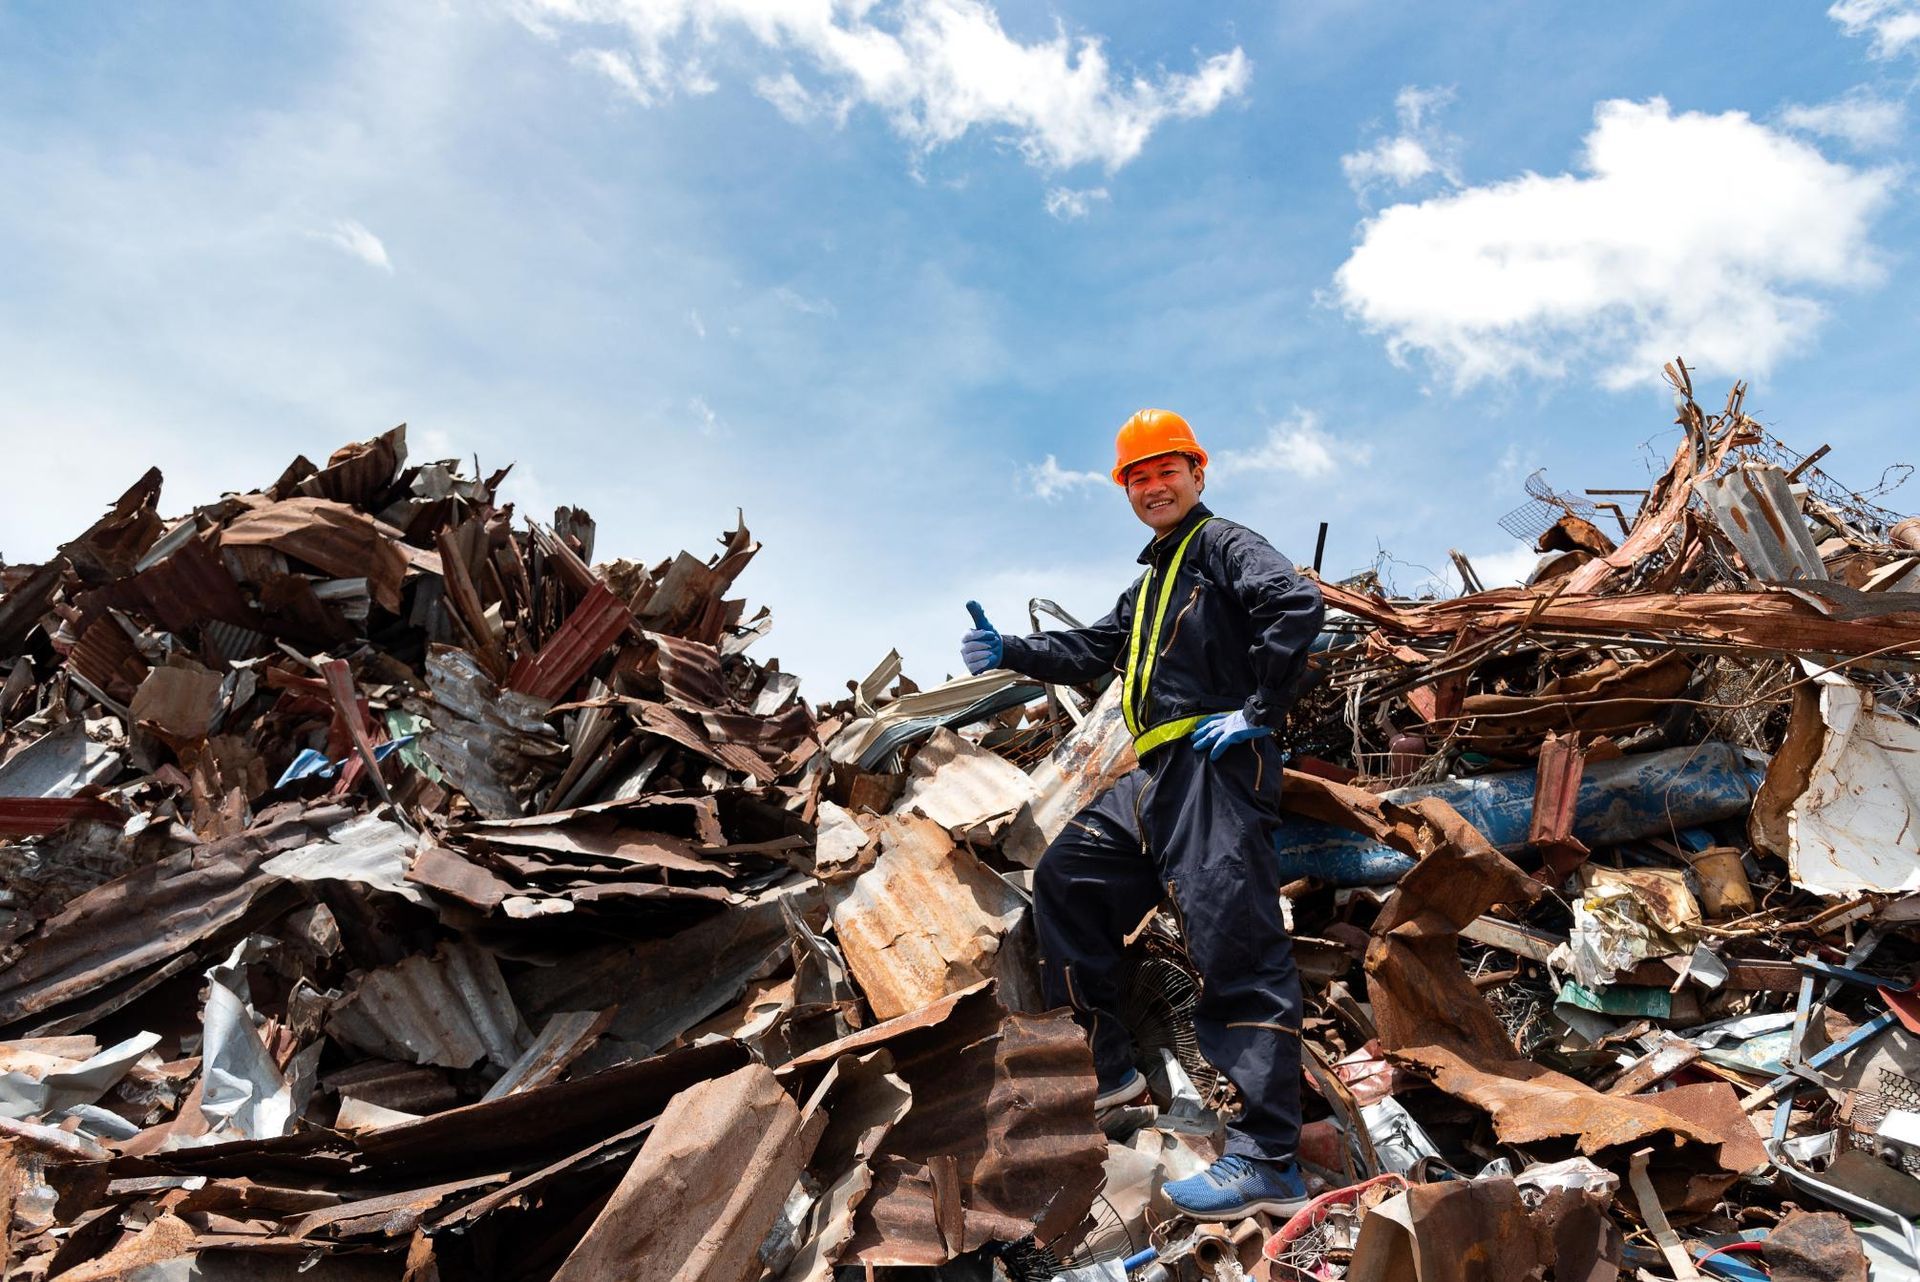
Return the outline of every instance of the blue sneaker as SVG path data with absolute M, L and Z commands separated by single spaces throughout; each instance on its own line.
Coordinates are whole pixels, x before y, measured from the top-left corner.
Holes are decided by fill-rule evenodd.
M 1199 1221 L 1238 1220 L 1257 1213 L 1287 1218 L 1305 1206 L 1310 1199 L 1302 1176 L 1294 1162 L 1280 1164 L 1229 1154 L 1214 1162 L 1207 1170 L 1188 1178 L 1168 1183 L 1163 1190 L 1174 1211 Z

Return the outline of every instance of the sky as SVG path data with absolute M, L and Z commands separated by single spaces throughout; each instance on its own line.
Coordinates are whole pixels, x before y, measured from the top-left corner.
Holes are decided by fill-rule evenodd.
M 738 586 L 776 625 L 758 646 L 825 700 L 897 647 L 923 685 L 955 672 L 968 598 L 1013 632 L 1036 596 L 1097 618 L 1131 581 L 1145 533 L 1107 477 L 1117 425 L 1145 405 L 1178 410 L 1213 455 L 1206 500 L 1304 564 L 1323 520 L 1330 578 L 1378 566 L 1401 592 L 1452 591 L 1447 549 L 1465 551 L 1488 582 L 1511 581 L 1533 558 L 1497 524 L 1537 468 L 1559 490 L 1642 487 L 1671 451 L 1673 406 L 1659 366 L 1684 356 L 1709 409 L 1745 378 L 1750 412 L 1858 489 L 1920 452 L 1910 374 L 1920 366 L 1920 219 L 1916 213 L 1920 0 L 1633 5 L 1359 0 L 1171 5 L 1123 0 L 300 0 L 88 5 L 0 0 L 0 559 L 35 562 L 80 530 L 150 464 L 163 467 L 167 513 L 270 483 L 284 465 L 407 422 L 412 456 L 515 464 L 506 495 L 536 521 L 571 503 L 597 518 L 599 559 L 708 555 L 740 511 L 764 548 Z

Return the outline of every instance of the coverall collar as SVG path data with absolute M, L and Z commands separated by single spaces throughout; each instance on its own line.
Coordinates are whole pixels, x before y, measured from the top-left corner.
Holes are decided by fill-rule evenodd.
M 1203 502 L 1197 501 L 1182 522 L 1172 530 L 1151 540 L 1138 556 L 1137 561 L 1142 564 L 1150 564 L 1160 550 L 1176 546 L 1197 524 L 1213 515 Z

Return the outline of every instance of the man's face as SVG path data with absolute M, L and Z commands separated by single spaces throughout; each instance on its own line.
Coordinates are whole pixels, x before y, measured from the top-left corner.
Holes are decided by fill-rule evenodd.
M 1126 487 L 1128 498 L 1137 517 L 1159 536 L 1177 527 L 1199 500 L 1204 475 L 1184 454 L 1166 454 L 1130 465 L 1126 473 Z

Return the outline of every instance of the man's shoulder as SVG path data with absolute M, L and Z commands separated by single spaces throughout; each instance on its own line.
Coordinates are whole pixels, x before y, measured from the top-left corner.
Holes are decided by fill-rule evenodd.
M 1201 536 L 1203 540 L 1212 545 L 1224 547 L 1249 543 L 1265 546 L 1271 546 L 1266 538 L 1257 531 L 1242 523 L 1216 514 L 1202 527 Z

